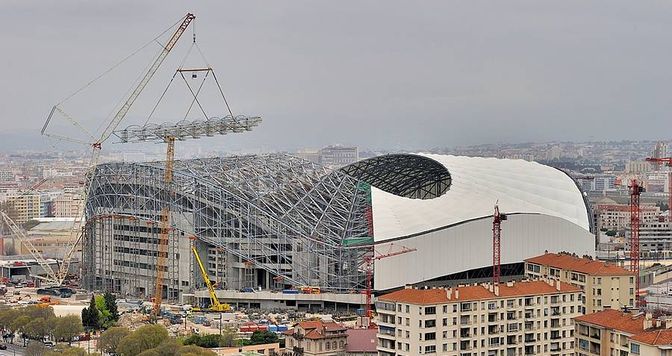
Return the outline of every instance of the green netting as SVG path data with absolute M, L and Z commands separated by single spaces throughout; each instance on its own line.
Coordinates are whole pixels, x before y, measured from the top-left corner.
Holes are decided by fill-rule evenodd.
M 343 240 L 343 246 L 348 247 L 356 246 L 361 245 L 369 245 L 373 244 L 374 241 L 373 237 L 358 237 L 356 238 L 347 238 Z

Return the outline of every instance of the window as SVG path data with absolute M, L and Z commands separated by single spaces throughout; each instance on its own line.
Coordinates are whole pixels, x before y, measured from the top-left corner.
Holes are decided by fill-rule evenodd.
M 631 343 L 631 345 L 630 352 L 634 354 L 640 354 L 640 345 L 635 343 Z
M 436 307 L 425 307 L 425 314 L 428 315 L 432 315 L 436 314 Z
M 424 340 L 435 340 L 436 338 L 436 334 L 433 332 L 429 333 L 425 333 Z
M 425 353 L 428 354 L 436 353 L 436 346 L 434 345 L 430 345 L 425 347 Z
M 406 305 L 405 308 L 406 313 L 410 313 L 410 306 L 408 305 Z
M 448 308 L 447 305 L 444 305 L 443 308 L 443 313 L 447 313 L 448 312 Z
M 425 323 L 425 328 L 431 328 L 436 326 L 436 320 L 426 320 Z

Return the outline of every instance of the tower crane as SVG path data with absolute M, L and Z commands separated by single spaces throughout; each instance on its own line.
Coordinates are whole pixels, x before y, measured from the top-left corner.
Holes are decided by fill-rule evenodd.
M 375 261 L 411 252 L 417 251 L 417 249 L 398 245 L 391 243 L 390 242 L 388 251 L 385 253 L 378 253 L 373 246 L 371 249 L 372 253 L 364 257 L 364 262 L 366 270 L 366 297 L 365 316 L 369 318 L 373 317 L 373 312 L 371 308 L 372 292 L 372 287 L 373 267 Z M 393 250 L 396 246 L 400 246 L 398 250 Z
M 125 101 L 115 115 L 110 121 L 100 135 L 94 142 L 88 143 L 92 150 L 89 166 L 90 171 L 94 170 L 98 162 L 103 143 L 109 138 L 126 116 L 130 109 L 159 68 L 167 56 L 174 47 L 189 25 L 195 19 L 195 15 L 188 13 L 182 19 L 181 23 L 166 44 L 162 46 L 162 49 L 138 84 Z M 57 275 L 60 285 L 65 280 L 73 255 L 82 239 L 83 233 L 79 227 L 84 217 L 84 211 L 79 213 L 73 226 L 72 235 L 74 241 L 66 253 Z M 60 107 L 60 103 L 54 105 L 41 131 L 41 135 L 64 139 L 68 139 L 46 132 L 55 112 L 59 112 L 71 121 L 76 124 L 76 121 L 68 116 Z M 86 202 L 91 188 L 91 180 L 88 187 L 84 188 L 83 201 Z
M 655 157 L 646 158 L 646 161 L 655 163 L 656 164 L 664 164 L 669 167 L 670 167 L 670 171 L 668 173 L 668 222 L 670 222 L 670 228 L 672 228 L 672 157 L 659 158 Z
M 500 213 L 499 208 L 497 204 L 495 204 L 493 218 L 493 273 L 493 285 L 497 285 L 500 283 L 501 271 L 501 245 L 500 241 L 501 233 L 501 222 L 507 219 L 507 215 Z
M 636 179 L 632 179 L 628 187 L 631 200 L 630 203 L 630 225 L 631 229 L 630 250 L 630 271 L 634 272 L 635 284 L 635 303 L 638 308 L 640 305 L 639 290 L 640 284 L 640 241 L 639 237 L 640 219 L 640 196 L 644 189 L 638 182 Z

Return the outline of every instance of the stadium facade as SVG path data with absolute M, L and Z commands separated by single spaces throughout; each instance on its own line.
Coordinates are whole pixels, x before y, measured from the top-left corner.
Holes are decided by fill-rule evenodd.
M 364 257 L 372 253 L 372 243 L 381 250 L 391 243 L 417 248 L 415 252 L 377 261 L 375 265 L 375 286 L 379 291 L 490 265 L 492 207 L 498 199 L 501 211 L 511 214 L 502 234 L 502 263 L 518 262 L 547 250 L 594 254 L 594 244 L 587 207 L 579 189 L 567 175 L 550 167 L 524 161 L 428 155 L 398 154 L 374 157 L 334 170 L 288 155 L 270 154 L 176 161 L 173 182 L 167 186 L 163 181 L 163 162 L 99 164 L 89 178 L 91 189 L 86 202 L 86 224 L 82 251 L 83 278 L 86 288 L 144 297 L 151 296 L 157 268 L 164 268 L 164 296 L 174 300 L 203 287 L 191 248 L 194 243 L 212 279 L 225 289 L 261 288 L 276 289 L 298 286 L 316 286 L 328 291 L 349 292 L 365 288 Z M 166 207 L 171 211 L 167 266 L 157 266 L 160 212 Z

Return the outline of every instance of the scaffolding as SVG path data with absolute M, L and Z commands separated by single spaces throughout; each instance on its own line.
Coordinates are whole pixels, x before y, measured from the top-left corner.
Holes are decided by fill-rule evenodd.
M 169 206 L 176 247 L 172 245 L 168 255 L 169 265 L 164 284 L 171 287 L 166 296 L 170 299 L 178 296 L 171 291 L 186 292 L 192 290 L 200 279 L 191 267 L 188 236 L 194 236 L 210 247 L 223 250 L 225 267 L 219 279 L 228 290 L 252 287 L 273 288 L 299 286 L 316 286 L 328 291 L 347 292 L 365 289 L 364 256 L 370 254 L 372 239 L 371 186 L 357 175 L 372 177 L 371 172 L 378 171 L 377 177 L 385 176 L 385 180 L 374 182 L 384 190 L 398 192 L 412 198 L 434 197 L 443 194 L 450 186 L 450 176 L 446 170 L 437 171 L 425 161 L 434 161 L 415 155 L 427 168 L 415 176 L 403 166 L 418 164 L 404 155 L 383 156 L 386 165 L 375 163 L 376 158 L 356 163 L 358 167 L 332 170 L 300 158 L 282 154 L 267 154 L 175 161 L 173 182 L 168 195 L 162 178 L 164 166 L 162 162 L 138 163 L 109 163 L 98 165 L 89 177 L 91 188 L 86 204 L 87 221 L 95 221 L 98 216 L 113 214 L 133 216 L 141 220 L 159 221 L 162 207 Z M 135 284 L 146 285 L 142 278 L 151 279 L 142 258 L 157 251 L 157 243 L 158 225 L 150 230 L 134 231 L 132 225 L 113 226 L 111 243 L 122 253 L 116 261 L 137 261 L 133 275 L 106 259 L 98 259 L 98 250 L 106 248 L 107 232 L 91 222 L 85 230 L 83 257 L 85 287 L 94 290 L 109 289 L 103 280 L 135 279 L 114 282 L 121 286 Z M 129 288 L 117 287 L 117 292 L 129 292 Z M 131 240 L 139 242 L 138 246 L 129 246 Z M 396 181 L 390 172 L 399 172 Z

